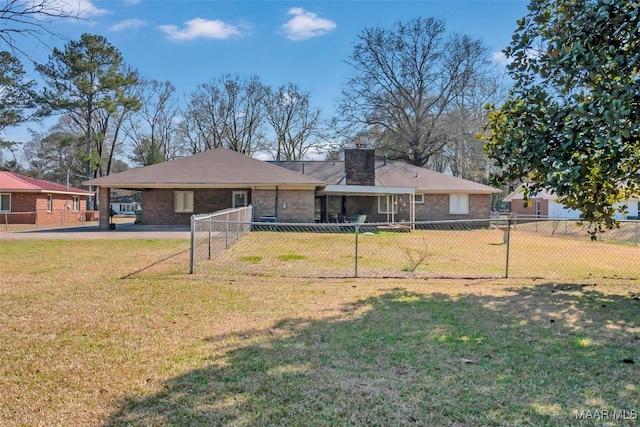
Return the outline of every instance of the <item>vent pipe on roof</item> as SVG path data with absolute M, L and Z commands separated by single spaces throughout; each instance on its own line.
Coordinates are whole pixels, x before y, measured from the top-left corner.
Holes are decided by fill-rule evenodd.
M 306 164 L 302 163 L 302 173 L 304 176 L 305 172 L 305 165 Z

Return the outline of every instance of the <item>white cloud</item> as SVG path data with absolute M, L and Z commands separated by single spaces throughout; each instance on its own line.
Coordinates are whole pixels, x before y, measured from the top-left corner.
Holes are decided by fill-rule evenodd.
M 96 16 L 104 15 L 110 13 L 108 10 L 99 8 L 90 1 L 88 0 L 54 0 L 48 5 L 48 9 L 55 10 L 61 10 L 69 14 L 78 16 L 85 19 Z
M 317 16 L 316 14 L 299 7 L 289 8 L 287 14 L 294 16 L 281 27 L 285 32 L 288 39 L 295 41 L 303 40 L 323 35 L 333 31 L 338 25 L 334 22 Z
M 208 20 L 200 18 L 196 18 L 189 21 L 185 22 L 185 28 L 179 29 L 174 25 L 162 25 L 157 27 L 166 34 L 169 39 L 178 40 L 189 40 L 199 38 L 226 39 L 234 36 L 238 36 L 242 34 L 238 27 L 231 25 L 219 20 Z
M 127 19 L 113 25 L 109 30 L 117 32 L 127 30 L 140 28 L 146 25 L 147 23 L 146 21 L 138 19 Z
M 492 55 L 492 62 L 501 65 L 507 65 L 511 63 L 512 59 L 506 57 L 506 55 L 502 52 L 493 52 Z

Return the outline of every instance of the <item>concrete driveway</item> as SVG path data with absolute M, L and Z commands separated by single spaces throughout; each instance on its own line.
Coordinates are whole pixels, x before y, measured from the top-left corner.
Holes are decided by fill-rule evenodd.
M 188 227 L 152 226 L 139 225 L 131 223 L 122 223 L 116 225 L 116 230 L 103 231 L 99 230 L 97 225 L 51 229 L 30 230 L 20 231 L 0 231 L 0 241 L 15 240 L 89 240 L 118 239 L 140 239 L 144 240 L 153 239 L 190 239 L 190 231 Z

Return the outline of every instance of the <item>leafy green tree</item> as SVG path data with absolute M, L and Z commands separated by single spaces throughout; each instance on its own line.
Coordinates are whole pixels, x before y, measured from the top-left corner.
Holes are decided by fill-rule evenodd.
M 86 176 L 88 180 L 104 169 L 99 167 L 104 152 L 108 151 L 105 146 L 110 118 L 120 126 L 123 121 L 122 116 L 125 112 L 139 108 L 139 102 L 129 94 L 129 89 L 138 83 L 138 74 L 125 65 L 122 54 L 102 36 L 83 33 L 79 41 L 69 41 L 62 50 L 55 48 L 47 64 L 36 64 L 36 69 L 42 76 L 47 86 L 42 94 L 42 105 L 51 112 L 62 112 L 69 116 L 81 129 L 85 136 Z
M 516 83 L 509 97 L 499 108 L 491 107 L 485 150 L 499 170 L 492 181 L 497 184 L 521 181 L 526 183 L 525 197 L 544 189 L 554 192 L 565 206 L 582 211 L 581 218 L 590 224 L 589 232 L 594 236 L 596 232 L 616 226 L 615 213 L 624 210 L 623 202 L 640 191 L 640 15 L 638 2 L 621 0 L 535 0 L 530 4 L 528 14 L 519 21 L 511 43 L 504 52 L 511 61 L 508 72 Z
M 19 59 L 8 52 L 4 51 L 0 53 L 0 100 L 0 132 L 9 127 L 17 126 L 29 119 L 28 110 L 34 108 L 35 104 L 35 94 L 34 90 L 35 82 L 31 80 L 25 81 L 25 72 Z

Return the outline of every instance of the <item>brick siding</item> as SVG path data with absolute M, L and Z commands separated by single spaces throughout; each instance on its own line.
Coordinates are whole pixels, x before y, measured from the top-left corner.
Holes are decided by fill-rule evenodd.
M 276 215 L 275 190 L 253 190 L 246 188 L 238 188 L 234 189 L 194 189 L 194 213 L 198 214 L 215 212 L 232 207 L 234 191 L 246 191 L 248 198 L 247 203 L 254 205 L 254 221 L 263 215 Z M 175 213 L 173 203 L 174 189 L 153 189 L 142 192 L 142 224 L 149 225 L 189 225 L 192 213 Z M 279 190 L 277 216 L 280 222 L 314 222 L 314 190 Z
M 276 190 L 253 190 L 252 195 L 252 204 L 254 208 L 254 220 L 259 220 L 261 216 L 276 216 L 279 222 L 315 222 L 315 192 L 312 190 L 278 190 L 276 207 Z
M 534 198 L 530 200 L 530 206 L 526 207 L 524 205 L 525 202 L 524 199 L 517 199 L 511 201 L 511 212 L 515 214 L 521 215 L 536 216 L 536 202 L 540 202 L 540 216 L 548 216 L 548 210 L 549 200 L 544 199 L 540 198 Z
M 0 214 L 0 223 L 19 224 L 57 225 L 61 226 L 79 224 L 83 222 L 83 211 L 73 211 L 73 195 L 51 193 L 52 201 L 52 207 L 49 212 L 47 202 L 49 193 L 11 193 L 11 212 L 6 214 Z M 83 206 L 84 197 L 80 196 L 80 206 Z

